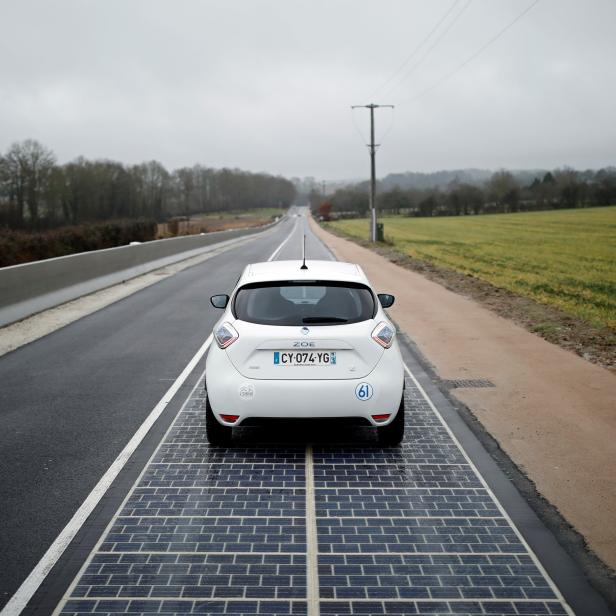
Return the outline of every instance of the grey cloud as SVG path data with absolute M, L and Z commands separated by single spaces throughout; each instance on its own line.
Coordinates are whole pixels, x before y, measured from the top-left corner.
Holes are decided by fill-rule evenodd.
M 367 172 L 367 153 L 352 124 L 350 105 L 369 102 L 366 97 L 385 80 L 427 33 L 453 0 L 430 2 L 404 0 L 366 1 L 260 1 L 58 0 L 54 1 L 6 0 L 0 5 L 0 22 L 4 24 L 0 53 L 0 150 L 14 141 L 33 136 L 52 148 L 63 162 L 81 154 L 133 162 L 154 158 L 171 167 L 199 162 L 293 175 L 311 175 L 324 178 L 363 177 Z M 531 0 L 474 0 L 422 65 L 396 87 L 376 95 L 376 102 L 396 103 L 393 130 L 385 137 L 378 159 L 379 173 L 472 166 L 549 167 L 568 164 L 582 168 L 616 164 L 616 122 L 612 121 L 616 90 L 616 41 L 611 31 L 616 20 L 616 4 L 611 0 L 544 0 L 476 60 L 428 95 L 406 103 L 448 73 L 518 14 Z M 378 114 L 378 134 L 386 128 L 390 118 L 387 111 Z M 367 114 L 356 113 L 356 118 L 365 134 Z

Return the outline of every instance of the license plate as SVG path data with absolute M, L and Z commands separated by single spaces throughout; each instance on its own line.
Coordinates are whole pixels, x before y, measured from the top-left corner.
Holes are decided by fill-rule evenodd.
M 336 364 L 336 352 L 314 351 L 300 351 L 294 352 L 290 351 L 286 352 L 276 351 L 273 354 L 273 361 L 274 365 L 289 366 L 327 366 Z

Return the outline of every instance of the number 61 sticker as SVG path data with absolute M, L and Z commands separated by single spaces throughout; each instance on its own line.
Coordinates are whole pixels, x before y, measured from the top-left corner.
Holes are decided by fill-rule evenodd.
M 373 393 L 373 388 L 370 384 L 366 383 L 361 383 L 357 385 L 355 390 L 355 394 L 358 399 L 362 401 L 368 400 L 372 397 Z

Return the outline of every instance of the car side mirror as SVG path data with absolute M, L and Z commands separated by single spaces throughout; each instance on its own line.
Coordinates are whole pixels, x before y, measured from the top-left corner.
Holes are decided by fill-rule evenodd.
M 394 303 L 395 302 L 395 298 L 393 295 L 389 294 L 378 294 L 378 298 L 380 303 L 383 308 L 387 308 L 391 307 Z
M 222 309 L 226 308 L 230 298 L 227 294 L 220 294 L 218 295 L 214 295 L 210 297 L 210 302 L 215 308 Z

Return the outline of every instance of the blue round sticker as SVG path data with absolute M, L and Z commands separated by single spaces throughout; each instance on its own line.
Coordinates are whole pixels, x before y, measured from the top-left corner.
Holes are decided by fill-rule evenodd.
M 373 393 L 373 388 L 370 384 L 366 383 L 361 383 L 357 385 L 355 390 L 355 394 L 358 399 L 362 401 L 368 400 L 372 397 Z

